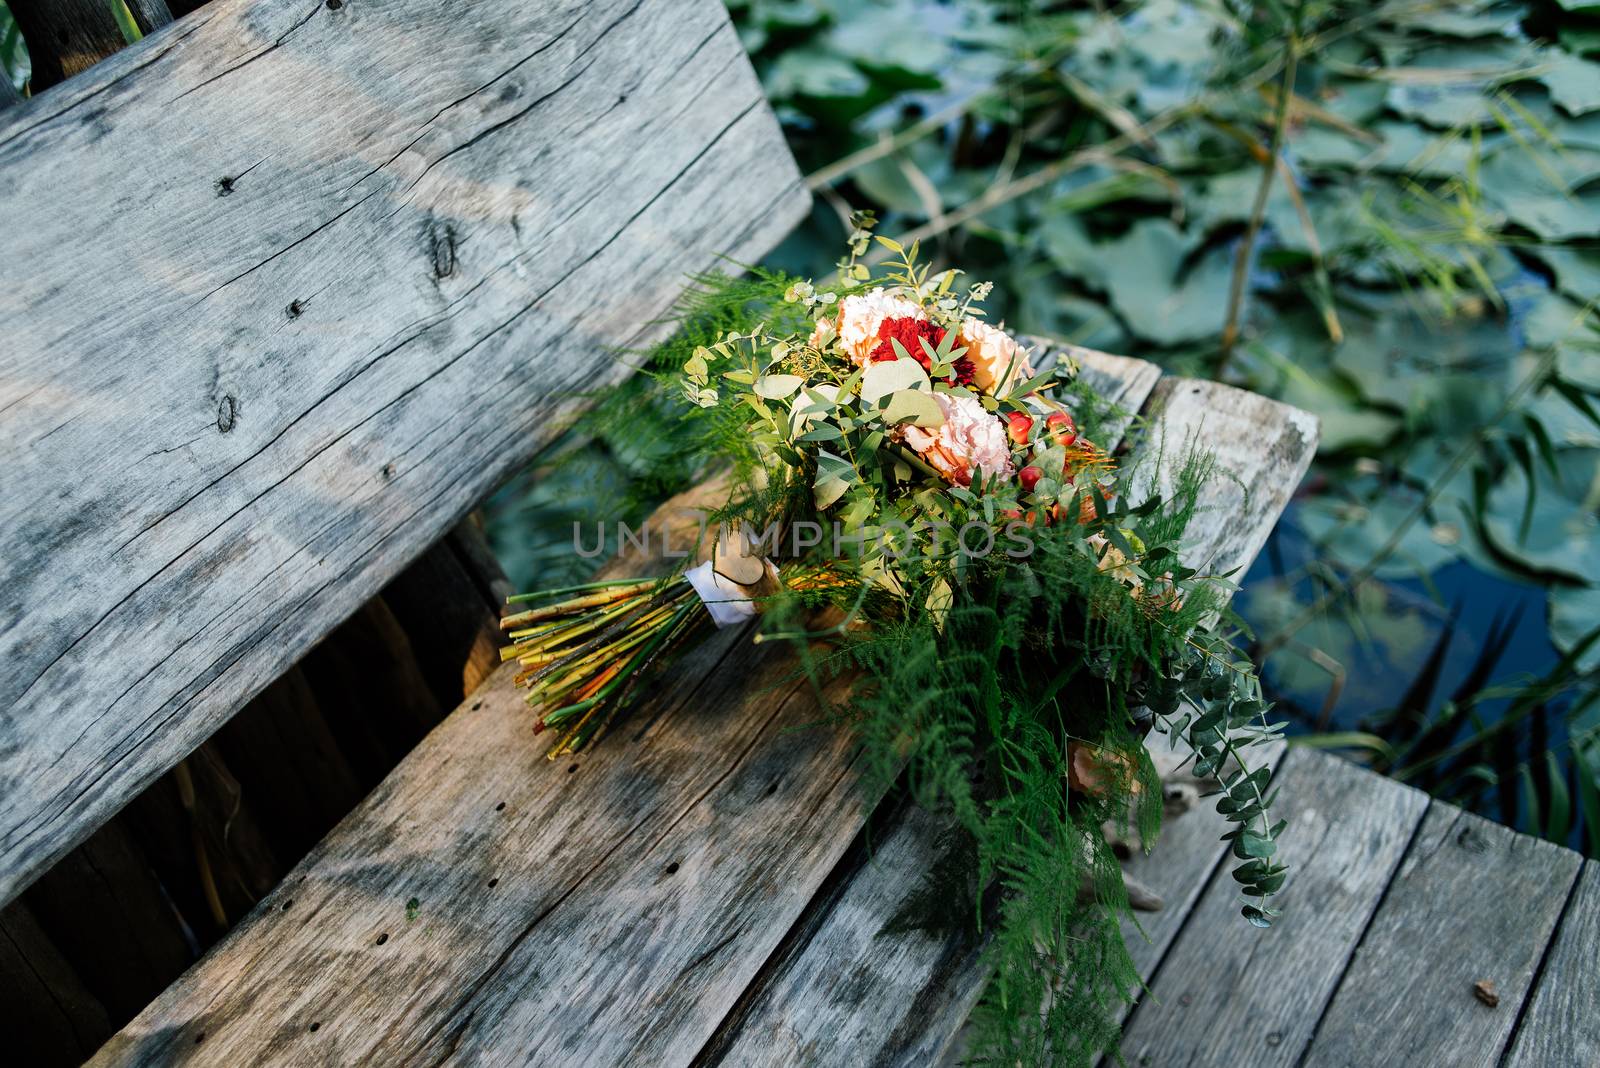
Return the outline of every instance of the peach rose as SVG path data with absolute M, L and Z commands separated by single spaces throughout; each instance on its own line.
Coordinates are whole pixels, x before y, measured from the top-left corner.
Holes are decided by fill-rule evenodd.
M 967 317 L 961 324 L 957 343 L 966 349 L 966 357 L 972 361 L 974 369 L 974 384 L 983 391 L 995 395 L 1003 395 L 1020 382 L 1032 377 L 1034 373 L 1026 358 L 1026 352 L 1008 333 L 979 319 Z

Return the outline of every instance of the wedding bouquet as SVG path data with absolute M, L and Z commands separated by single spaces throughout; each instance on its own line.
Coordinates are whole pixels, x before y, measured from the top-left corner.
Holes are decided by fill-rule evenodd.
M 917 250 L 870 234 L 871 218 L 859 217 L 835 281 L 826 287 L 766 272 L 699 279 L 676 336 L 654 351 L 650 369 L 699 427 L 700 452 L 731 470 L 731 499 L 709 516 L 717 532 L 707 560 L 663 578 L 595 582 L 512 599 L 528 606 L 503 620 L 539 729 L 555 732 L 551 757 L 591 745 L 671 656 L 718 627 L 745 625 L 794 639 L 799 672 L 856 679 L 845 712 L 860 741 L 867 773 L 908 790 L 919 805 L 950 813 L 972 862 L 955 880 L 986 935 L 993 980 L 974 1017 L 974 1055 L 1008 1063 L 1087 1063 L 1117 1040 L 1112 1010 L 1139 985 L 1118 925 L 1129 904 L 1104 825 L 1134 826 L 1148 847 L 1161 820 L 1161 784 L 1142 741 L 1153 728 L 1193 749 L 1197 775 L 1218 777 L 1248 921 L 1265 927 L 1285 869 L 1271 860 L 1281 829 L 1267 814 L 1266 769 L 1250 770 L 1240 751 L 1273 736 L 1255 675 L 1215 626 L 1229 586 L 1225 577 L 1199 575 L 1179 562 L 1184 530 L 1211 465 L 1203 453 L 1182 456 L 1167 495 L 1134 500 L 1131 479 L 1095 441 L 1117 413 L 1063 367 L 1036 369 L 1019 341 L 983 317 L 990 286 L 918 263 Z M 874 239 L 893 257 L 875 270 L 864 259 Z

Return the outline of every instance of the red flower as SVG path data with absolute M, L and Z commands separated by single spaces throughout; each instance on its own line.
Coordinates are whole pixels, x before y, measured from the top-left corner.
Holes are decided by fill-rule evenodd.
M 899 341 L 909 355 L 918 361 L 925 370 L 931 370 L 932 362 L 922 347 L 921 339 L 926 338 L 931 346 L 937 348 L 944 340 L 947 331 L 930 321 L 907 316 L 884 319 L 878 330 L 879 343 L 868 354 L 871 361 L 891 361 L 899 357 L 892 342 Z M 970 360 L 964 356 L 953 362 L 953 375 L 945 381 L 965 387 L 972 382 L 975 369 Z

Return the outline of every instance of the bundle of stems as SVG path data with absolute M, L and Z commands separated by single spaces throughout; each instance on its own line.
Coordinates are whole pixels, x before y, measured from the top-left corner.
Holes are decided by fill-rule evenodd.
M 665 579 L 597 581 L 508 598 L 513 605 L 544 602 L 502 618 L 501 625 L 513 642 L 501 650 L 502 660 L 517 660 L 523 667 L 514 682 L 528 689 L 527 701 L 542 710 L 534 731 L 556 729 L 564 732 L 547 754 L 550 760 L 579 750 L 601 734 L 613 715 L 625 704 L 649 670 L 712 623 L 691 585 L 681 575 Z

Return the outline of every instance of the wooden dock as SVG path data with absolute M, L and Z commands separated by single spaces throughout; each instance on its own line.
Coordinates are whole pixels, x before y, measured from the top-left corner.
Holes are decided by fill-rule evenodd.
M 1153 854 L 1130 861 L 1127 870 L 1166 898 L 1166 909 L 1143 917 L 1144 936 L 1131 932 L 1129 941 L 1150 987 L 1126 1020 L 1124 1053 L 1130 1065 L 1491 1066 L 1577 1068 L 1600 1062 L 1600 864 L 1464 811 L 1334 756 L 1293 747 L 1280 758 L 1274 780 L 1282 813 L 1291 821 L 1279 854 L 1294 871 L 1280 901 L 1285 914 L 1270 931 L 1242 931 L 1235 925 L 1238 891 L 1214 847 L 1225 823 L 1202 806 L 1171 824 Z
M 793 675 L 788 649 L 727 631 L 684 659 L 624 726 L 579 760 L 546 762 L 511 669 L 462 671 L 486 640 L 484 578 L 450 542 L 462 516 L 552 437 L 585 394 L 626 370 L 598 354 L 649 342 L 692 271 L 760 259 L 807 209 L 808 195 L 724 7 L 709 0 L 482 0 L 471 5 L 217 0 L 0 117 L 0 259 L 17 267 L 0 350 L 0 568 L 8 613 L 0 638 L 0 907 L 0 1022 L 26 1063 L 139 1064 L 929 1065 L 959 1054 L 961 1029 L 986 980 L 976 934 L 902 922 L 927 899 L 926 877 L 959 849 L 940 816 L 885 802 L 854 771 L 852 741 Z M 1597 1065 L 1600 876 L 1573 853 L 1503 830 L 1331 757 L 1294 749 L 1276 756 L 1292 874 L 1279 926 L 1260 932 L 1240 920 L 1216 819 L 1199 809 L 1173 824 L 1154 854 L 1129 866 L 1168 902 L 1131 935 L 1150 990 L 1127 1016 L 1126 1053 L 1135 1065 Z M 1191 565 L 1226 574 L 1253 560 L 1312 459 L 1318 427 L 1308 414 L 1213 382 L 1168 378 L 1143 361 L 1078 352 L 1100 393 L 1147 417 L 1149 443 L 1200 441 L 1232 476 L 1209 487 L 1187 545 Z M 277 857 L 239 864 L 247 818 L 315 807 Z M 320 644 L 365 614 L 384 635 L 350 656 Z M 271 768 L 247 799 L 206 745 L 242 769 Z M 219 940 L 185 972 L 197 918 L 214 919 Z M 252 875 L 215 887 L 207 855 Z M 455 616 L 459 647 L 416 625 Z M 378 731 L 405 717 L 417 729 L 399 746 Z M 451 582 L 415 581 L 431 555 Z M 259 699 L 282 700 L 284 716 L 253 718 Z M 241 717 L 264 730 L 220 744 Z M 150 801 L 152 834 L 127 833 Z M 462 656 L 425 664 L 410 648 Z

